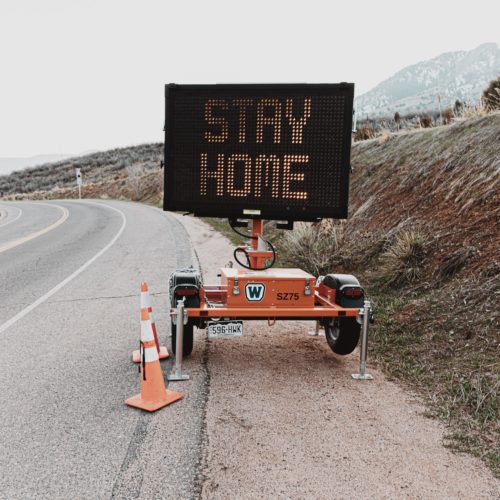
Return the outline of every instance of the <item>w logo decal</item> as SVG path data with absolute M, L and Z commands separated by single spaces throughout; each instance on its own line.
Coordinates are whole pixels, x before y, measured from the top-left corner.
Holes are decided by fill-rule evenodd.
M 248 301 L 260 301 L 263 299 L 265 291 L 265 285 L 261 283 L 247 283 L 245 286 L 245 296 Z

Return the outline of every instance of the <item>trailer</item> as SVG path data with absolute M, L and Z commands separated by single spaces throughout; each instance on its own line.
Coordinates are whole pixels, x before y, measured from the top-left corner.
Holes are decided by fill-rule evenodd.
M 274 220 L 279 229 L 292 230 L 295 221 L 319 223 L 326 218 L 341 219 L 347 217 L 354 85 L 349 83 L 331 84 L 166 85 L 164 174 L 164 210 L 228 219 L 232 229 L 247 239 L 248 244 L 234 248 L 233 259 L 238 265 L 221 266 L 218 283 L 204 284 L 199 271 L 192 268 L 175 270 L 169 282 L 172 325 L 172 349 L 176 355 L 176 365 L 170 379 L 183 379 L 182 358 L 192 353 L 195 328 L 207 330 L 209 338 L 234 337 L 243 335 L 244 321 L 266 320 L 270 326 L 276 321 L 295 319 L 315 321 L 324 331 L 329 346 L 335 354 L 346 355 L 354 352 L 363 331 L 362 356 L 359 378 L 370 378 L 365 372 L 368 322 L 371 317 L 371 306 L 359 281 L 351 275 L 333 273 L 318 277 L 297 268 L 275 268 L 276 249 L 264 235 L 264 220 Z

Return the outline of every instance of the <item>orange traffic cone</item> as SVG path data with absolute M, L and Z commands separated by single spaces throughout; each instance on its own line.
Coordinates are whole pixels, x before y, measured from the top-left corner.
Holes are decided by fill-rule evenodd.
M 151 300 L 148 289 L 148 286 L 146 282 L 142 282 L 141 285 L 140 306 L 142 311 L 142 308 L 147 308 L 148 310 L 152 326 L 154 338 L 160 361 L 161 360 L 169 358 L 169 354 L 167 348 L 164 346 L 160 346 L 159 343 L 154 319 L 152 311 L 152 307 Z M 141 361 L 140 350 L 134 350 L 132 356 L 133 362 L 138 363 Z
M 141 359 L 140 371 L 141 393 L 124 401 L 127 405 L 131 406 L 152 412 L 179 400 L 183 397 L 182 393 L 173 391 L 166 390 L 163 373 L 160 365 L 158 353 L 156 347 L 149 313 L 147 308 L 141 308 L 141 347 L 140 351 Z

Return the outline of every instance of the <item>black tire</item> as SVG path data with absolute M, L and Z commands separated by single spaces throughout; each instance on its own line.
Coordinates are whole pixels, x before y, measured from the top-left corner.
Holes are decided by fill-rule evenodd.
M 355 318 L 348 317 L 346 318 L 339 318 L 328 321 L 325 322 L 325 336 L 329 346 L 334 353 L 341 355 L 346 355 L 352 353 L 358 344 L 361 329 L 361 325 L 357 322 Z
M 193 330 L 193 325 L 189 323 L 184 325 L 183 344 L 183 357 L 188 357 L 192 353 L 193 347 L 193 339 L 194 335 Z M 176 355 L 176 326 L 172 321 L 171 326 L 171 344 L 172 352 Z

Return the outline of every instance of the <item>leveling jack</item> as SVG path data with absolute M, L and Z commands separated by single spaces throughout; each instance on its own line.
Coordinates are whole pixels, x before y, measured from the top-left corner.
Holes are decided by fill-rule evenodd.
M 369 301 L 365 301 L 364 306 L 359 312 L 359 317 L 362 321 L 362 333 L 360 353 L 360 364 L 359 373 L 352 374 L 352 379 L 363 380 L 372 380 L 373 376 L 365 372 L 366 368 L 367 351 L 368 343 L 368 332 L 370 319 L 372 311 L 371 302 Z
M 176 381 L 189 380 L 189 375 L 182 370 L 182 369 L 184 334 L 184 325 L 187 324 L 188 318 L 186 310 L 185 312 L 184 304 L 185 298 L 182 300 L 178 300 L 175 312 L 172 312 L 172 318 L 175 318 L 176 336 L 176 346 L 175 363 L 172 368 L 171 373 L 166 376 L 169 381 Z

